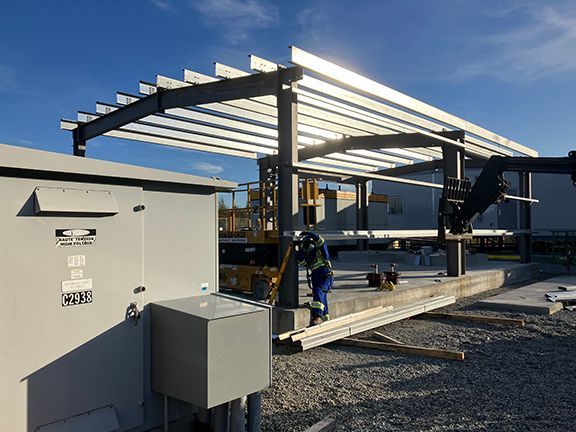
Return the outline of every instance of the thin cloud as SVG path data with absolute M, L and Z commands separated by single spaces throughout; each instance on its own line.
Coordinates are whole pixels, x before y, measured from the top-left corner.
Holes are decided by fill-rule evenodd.
M 222 173 L 224 171 L 224 167 L 220 165 L 216 165 L 211 163 L 205 162 L 195 162 L 191 164 L 191 167 L 196 170 L 209 174 L 213 175 Z
M 278 10 L 274 5 L 258 0 L 192 0 L 190 3 L 193 9 L 200 13 L 209 25 L 216 26 L 220 26 L 223 30 L 223 37 L 230 43 L 236 45 L 249 39 L 251 31 L 269 28 L 279 21 L 279 16 Z
M 493 76 L 502 80 L 511 80 L 534 81 L 546 77 L 567 74 L 572 74 L 576 72 L 576 2 L 563 2 L 552 5 L 544 2 L 536 3 L 514 3 L 511 7 L 493 12 L 492 17 L 499 18 L 522 17 L 526 19 L 523 25 L 497 35 L 492 35 L 484 37 L 481 42 L 489 51 L 484 58 L 476 62 L 460 67 L 456 73 L 455 78 L 467 78 L 475 76 Z
M 165 11 L 173 11 L 174 9 L 173 5 L 172 4 L 169 0 L 150 0 L 151 3 L 158 8 Z
M 9 93 L 18 90 L 19 86 L 16 78 L 17 74 L 15 69 L 11 67 L 0 65 L 0 94 L 5 93 Z
M 29 147 L 31 146 L 35 146 L 36 144 L 35 142 L 30 140 L 17 138 L 13 138 L 7 137 L 9 138 L 0 138 L 0 142 L 7 144 L 11 144 L 21 146 L 25 146 Z

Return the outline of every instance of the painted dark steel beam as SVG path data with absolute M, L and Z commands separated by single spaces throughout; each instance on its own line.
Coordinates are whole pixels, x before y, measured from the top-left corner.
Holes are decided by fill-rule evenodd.
M 208 83 L 195 86 L 182 87 L 159 91 L 92 121 L 81 125 L 74 132 L 74 154 L 78 156 L 84 156 L 87 141 L 150 115 L 169 109 L 218 102 L 249 98 L 275 94 L 282 85 L 292 83 L 302 78 L 303 74 L 302 67 L 293 67 L 263 74 L 257 74 L 239 78 Z
M 532 260 L 532 236 L 530 231 L 519 236 L 519 250 L 521 263 L 530 263 Z M 527 202 L 518 202 L 519 210 L 519 224 L 518 228 L 521 230 L 531 230 L 531 205 Z M 519 196 L 531 198 L 531 172 L 519 172 Z
M 399 134 L 376 135 L 371 135 L 348 137 L 337 140 L 331 140 L 324 143 L 300 149 L 298 152 L 298 161 L 303 161 L 317 157 L 321 157 L 334 153 L 343 153 L 348 150 L 374 150 L 390 148 L 412 148 L 435 147 L 446 145 L 450 145 L 447 142 L 435 139 L 431 136 L 419 133 L 397 133 Z M 456 141 L 463 137 L 463 131 L 448 131 L 434 132 L 434 134 Z M 269 155 L 268 160 L 269 167 L 278 165 L 278 155 Z
M 293 164 L 297 162 L 298 154 L 298 145 L 297 141 L 298 129 L 298 105 L 296 91 L 297 85 L 294 81 L 288 86 L 279 86 L 277 96 L 278 118 L 278 149 L 279 161 L 277 166 L 278 178 L 278 219 L 277 223 L 279 234 L 288 231 L 293 231 L 297 221 L 298 211 L 298 175 Z M 296 261 L 292 252 L 279 288 L 279 305 L 288 308 L 298 308 L 299 304 L 298 270 Z M 279 268 L 292 239 L 282 235 L 279 239 Z
M 356 230 L 358 231 L 369 230 L 369 196 L 367 184 L 367 180 L 363 179 L 356 182 Z M 357 239 L 357 246 L 359 250 L 368 250 L 368 239 Z
M 447 275 L 458 277 L 465 273 L 465 263 L 464 246 L 461 240 L 449 240 L 446 242 L 447 264 Z M 446 178 L 450 177 L 459 179 L 464 177 L 464 169 L 463 165 L 464 159 L 462 152 L 455 148 L 449 147 L 443 147 L 443 169 L 444 181 L 446 184 Z
M 417 174 L 438 169 L 443 169 L 443 162 L 440 158 L 436 160 L 428 161 L 381 170 L 375 172 L 372 174 L 396 177 L 413 174 Z M 466 159 L 466 169 L 483 169 L 487 161 L 483 159 Z M 354 178 L 345 180 L 345 183 L 355 184 L 356 180 Z

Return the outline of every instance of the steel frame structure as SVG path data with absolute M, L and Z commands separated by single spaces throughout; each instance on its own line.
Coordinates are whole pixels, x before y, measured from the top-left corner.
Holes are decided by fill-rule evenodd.
M 271 181 L 270 175 L 277 176 L 279 188 L 278 223 L 280 233 L 293 233 L 298 209 L 298 174 L 335 179 L 354 184 L 357 191 L 357 230 L 366 231 L 368 227 L 367 180 L 378 180 L 396 182 L 424 187 L 442 188 L 441 184 L 418 181 L 398 176 L 426 168 L 442 168 L 451 175 L 465 176 L 464 165 L 481 165 L 492 155 L 538 156 L 536 151 L 295 47 L 291 47 L 291 66 L 287 67 L 254 55 L 250 55 L 250 73 L 216 62 L 214 77 L 185 69 L 182 80 L 157 75 L 155 83 L 139 81 L 139 96 L 118 91 L 115 103 L 97 102 L 95 112 L 79 111 L 76 120 L 61 119 L 61 128 L 73 132 L 73 153 L 78 156 L 85 156 L 89 140 L 102 135 L 169 146 L 259 160 L 261 181 Z M 280 305 L 290 307 L 298 307 L 297 266 L 291 259 L 280 292 Z M 457 262 L 455 274 L 461 274 L 464 267 L 461 262 L 461 247 L 450 246 L 449 263 Z M 529 185 L 521 189 L 521 197 L 508 197 L 523 200 L 522 212 L 529 212 L 531 199 Z M 279 257 L 283 256 L 291 237 L 281 234 Z M 366 247 L 366 237 L 359 236 L 359 247 Z M 529 217 L 523 215 L 522 225 L 529 228 Z

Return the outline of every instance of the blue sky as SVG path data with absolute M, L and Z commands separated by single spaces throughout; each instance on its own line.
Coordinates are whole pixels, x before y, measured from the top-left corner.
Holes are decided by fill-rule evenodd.
M 543 155 L 564 155 L 576 146 L 576 1 L 444 0 L 417 1 L 403 0 L 275 0 L 105 0 L 88 2 L 61 0 L 57 1 L 4 2 L 0 20 L 0 142 L 70 153 L 71 135 L 59 129 L 59 118 L 75 118 L 76 110 L 94 110 L 95 101 L 113 102 L 116 90 L 137 93 L 138 79 L 153 81 L 156 73 L 180 78 L 185 67 L 212 75 L 212 62 L 216 60 L 247 71 L 250 52 L 285 64 L 289 56 L 288 45 L 295 45 L 536 149 Z M 256 178 L 256 163 L 252 161 L 103 138 L 89 142 L 89 156 L 203 175 L 217 175 L 237 182 Z

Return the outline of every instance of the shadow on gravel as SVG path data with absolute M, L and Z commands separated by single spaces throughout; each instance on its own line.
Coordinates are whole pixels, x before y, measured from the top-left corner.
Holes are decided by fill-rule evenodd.
M 265 431 L 294 431 L 303 430 L 327 416 L 336 418 L 340 424 L 337 430 L 380 431 L 561 431 L 576 430 L 573 417 L 576 380 L 574 357 L 576 350 L 576 337 L 573 326 L 569 335 L 544 335 L 536 333 L 529 336 L 467 345 L 465 362 L 455 362 L 347 347 L 330 347 L 341 355 L 352 354 L 361 360 L 352 365 L 328 364 L 305 372 L 312 378 L 322 377 L 314 387 L 315 391 L 306 404 L 293 410 L 289 407 L 281 408 L 265 415 Z

